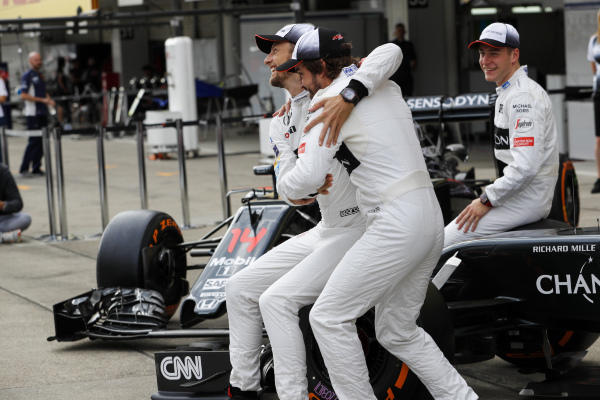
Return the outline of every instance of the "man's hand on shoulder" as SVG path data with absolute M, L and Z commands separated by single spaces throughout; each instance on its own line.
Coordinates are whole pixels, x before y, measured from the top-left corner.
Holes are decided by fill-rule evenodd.
M 286 114 L 290 111 L 291 107 L 291 97 L 281 108 L 272 114 L 273 117 L 280 117 Z
M 308 111 L 315 111 L 323 107 L 323 112 L 309 122 L 304 129 L 304 132 L 308 132 L 313 127 L 323 122 L 323 126 L 319 138 L 319 145 L 322 146 L 325 138 L 327 135 L 326 147 L 337 144 L 337 139 L 341 130 L 341 128 L 348 118 L 354 106 L 353 104 L 345 101 L 340 94 L 339 96 L 330 97 L 319 101 L 312 106 Z
M 471 231 L 475 231 L 478 223 L 492 208 L 482 203 L 480 199 L 478 198 L 472 201 L 472 203 L 465 208 L 456 219 L 457 229 L 459 230 L 464 229 L 462 230 L 466 233 L 471 227 Z

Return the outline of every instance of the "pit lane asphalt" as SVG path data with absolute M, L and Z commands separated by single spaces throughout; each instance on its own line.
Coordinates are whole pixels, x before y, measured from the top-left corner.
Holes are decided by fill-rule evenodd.
M 45 180 L 40 178 L 17 178 L 27 211 L 32 215 L 33 224 L 24 234 L 22 244 L 0 246 L 0 399 L 80 399 L 148 399 L 156 390 L 154 352 L 201 340 L 183 339 L 161 339 L 105 342 L 85 340 L 68 343 L 47 342 L 46 338 L 54 334 L 52 305 L 87 291 L 95 286 L 95 260 L 102 228 L 95 140 L 66 136 L 63 140 L 64 169 L 69 241 L 48 241 L 49 225 Z M 186 241 L 197 239 L 223 218 L 215 142 L 209 139 L 200 143 L 201 157 L 187 160 L 191 223 L 195 228 L 182 230 Z M 124 210 L 140 208 L 135 142 L 130 138 L 108 140 L 105 145 L 109 213 L 111 217 Z M 511 365 L 496 358 L 482 363 L 458 366 L 459 371 L 483 400 L 527 399 L 517 394 L 528 382 L 544 380 L 542 374 L 522 375 Z M 258 134 L 240 135 L 232 131 L 226 135 L 227 168 L 229 188 L 271 186 L 270 178 L 253 176 L 252 166 L 260 164 Z M 168 212 L 183 226 L 177 159 L 154 161 L 146 160 L 149 208 Z M 581 226 L 596 226 L 596 218 L 600 216 L 600 195 L 592 196 L 589 192 L 595 179 L 594 164 L 590 162 L 576 162 L 575 167 L 579 178 L 581 202 Z M 469 163 L 463 167 L 475 166 L 478 178 L 491 178 L 494 172 L 489 145 L 483 144 L 471 150 Z M 11 171 L 16 175 L 26 142 L 23 138 L 10 137 L 9 142 Z M 598 365 L 600 361 L 600 344 L 595 344 L 583 365 Z M 227 327 L 226 317 L 209 323 L 213 327 Z M 243 194 L 232 199 L 232 210 L 236 210 Z M 193 283 L 200 272 L 191 270 L 187 277 Z M 178 328 L 178 318 L 174 318 L 169 327 Z M 206 262 L 201 258 L 192 258 L 189 263 Z

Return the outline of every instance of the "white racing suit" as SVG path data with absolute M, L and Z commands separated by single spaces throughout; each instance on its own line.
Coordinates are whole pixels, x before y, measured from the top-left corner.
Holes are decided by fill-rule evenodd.
M 327 171 L 333 174 L 334 184 L 327 196 L 317 195 L 322 220 L 316 227 L 281 244 L 229 279 L 226 285 L 226 293 L 230 332 L 230 357 L 233 368 L 230 379 L 231 385 L 246 391 L 254 391 L 260 387 L 259 359 L 262 334 L 261 311 L 273 350 L 277 390 L 280 400 L 304 400 L 308 399 L 304 340 L 298 324 L 298 312 L 301 307 L 315 302 L 333 270 L 349 248 L 361 237 L 365 230 L 365 220 L 356 203 L 356 188 L 350 181 L 347 171 L 339 164 Z M 307 92 L 293 98 L 291 115 L 273 119 L 270 129 L 271 142 L 277 158 L 275 168 L 278 177 L 277 187 L 280 191 L 280 182 L 293 168 L 297 160 L 293 150 L 297 149 L 305 125 L 309 101 Z M 396 46 L 383 45 L 374 50 L 364 62 L 358 72 L 350 67 L 346 72 L 370 90 L 381 82 L 386 81 L 401 63 L 402 55 Z M 307 193 L 299 197 L 287 197 L 285 192 L 279 192 L 284 200 L 306 198 L 315 193 L 325 180 L 324 174 L 323 179 Z
M 295 168 L 282 178 L 278 185 L 279 190 L 290 198 L 303 197 L 322 181 L 328 171 L 332 170 L 339 161 L 350 173 L 351 180 L 358 188 L 357 200 L 360 208 L 367 218 L 367 231 L 346 254 L 334 271 L 310 313 L 310 322 L 328 370 L 337 398 L 348 400 L 375 399 L 369 379 L 362 347 L 356 332 L 355 321 L 375 305 L 376 311 L 376 334 L 379 342 L 389 351 L 404 362 L 416 373 L 436 399 L 477 399 L 476 395 L 452 366 L 429 335 L 416 324 L 431 274 L 441 253 L 443 241 L 443 219 L 424 161 L 410 111 L 402 97 L 398 86 L 391 81 L 382 84 L 370 96 L 359 103 L 343 126 L 340 137 L 344 142 L 330 148 L 318 147 L 319 125 L 312 129 L 300 142 L 305 152 L 300 152 Z M 317 92 L 313 101 L 336 94 L 348 83 L 346 78 L 338 77 L 330 86 Z M 310 118 L 317 116 L 321 110 L 317 110 Z
M 507 165 L 503 171 L 503 176 L 487 187 L 485 191 L 493 207 L 479 222 L 475 230 L 465 233 L 457 228 L 456 221 L 451 222 L 445 229 L 445 247 L 462 241 L 508 231 L 516 227 L 537 221 L 547 217 L 551 209 L 559 166 L 556 125 L 551 102 L 545 90 L 527 76 L 527 66 L 523 66 L 503 85 L 496 89 L 498 96 L 495 106 L 495 117 L 494 146 L 495 157 Z

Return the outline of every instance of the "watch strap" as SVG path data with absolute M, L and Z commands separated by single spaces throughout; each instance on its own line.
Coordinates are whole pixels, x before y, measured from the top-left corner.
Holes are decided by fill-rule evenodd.
M 359 98 L 359 100 L 364 98 L 368 96 L 368 90 L 360 81 L 353 79 L 352 78 L 347 86 L 347 88 L 353 89 Z
M 486 193 L 484 192 L 480 197 L 480 199 L 481 203 L 489 207 L 494 207 L 488 198 Z

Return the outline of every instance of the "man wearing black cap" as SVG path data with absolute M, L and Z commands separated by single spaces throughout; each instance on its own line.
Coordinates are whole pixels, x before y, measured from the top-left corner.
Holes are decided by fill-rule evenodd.
M 527 76 L 527 66 L 519 66 L 520 45 L 519 34 L 513 26 L 503 23 L 493 23 L 484 29 L 479 39 L 468 46 L 479 50 L 479 62 L 487 81 L 496 83 L 498 97 L 495 104 L 494 156 L 507 166 L 503 170 L 503 175 L 486 188 L 480 199 L 474 200 L 445 230 L 445 247 L 466 240 L 507 231 L 518 226 L 534 222 L 547 217 L 551 208 L 559 169 L 556 127 L 551 102 L 544 89 Z
M 329 195 L 317 197 L 322 217 L 321 222 L 313 229 L 278 246 L 229 279 L 226 286 L 226 292 L 230 333 L 230 355 L 232 367 L 230 396 L 236 399 L 255 399 L 260 386 L 259 357 L 262 340 L 262 328 L 261 313 L 268 331 L 274 354 L 276 383 L 279 399 L 286 400 L 308 398 L 304 341 L 298 322 L 298 312 L 300 308 L 315 301 L 336 265 L 346 252 L 365 232 L 365 220 L 357 207 L 356 188 L 350 181 L 347 171 L 339 164 L 328 172 L 332 175 L 313 188 L 310 198 L 293 200 L 281 196 L 291 204 L 305 204 L 314 201 L 316 193 Z M 303 151 L 298 147 L 308 111 L 309 93 L 301 86 L 299 74 L 275 71 L 277 67 L 290 59 L 295 43 L 303 33 L 314 30 L 314 26 L 303 24 L 287 25 L 274 35 L 255 35 L 258 48 L 267 54 L 264 62 L 271 70 L 271 86 L 285 88 L 292 96 L 291 112 L 272 120 L 270 127 L 271 144 L 276 156 L 275 168 L 278 181 L 286 176 L 296 163 L 296 153 Z M 345 74 L 365 82 L 363 87 L 372 87 L 386 81 L 401 62 L 401 52 L 391 44 L 373 50 L 358 73 L 354 66 L 346 70 Z M 354 103 L 342 102 L 352 108 Z M 333 179 L 335 186 L 328 191 Z M 345 116 L 338 125 L 344 124 Z
M 410 111 L 395 82 L 384 82 L 356 106 L 340 133 L 341 142 L 331 148 L 318 146 L 319 126 L 312 128 L 301 140 L 296 165 L 278 184 L 278 189 L 290 199 L 305 199 L 338 162 L 346 168 L 353 183 L 358 187 L 357 198 L 361 212 L 367 219 L 367 231 L 349 250 L 334 271 L 310 313 L 310 322 L 329 373 L 337 398 L 348 400 L 376 400 L 354 321 L 375 305 L 375 326 L 377 338 L 381 345 L 408 365 L 417 375 L 436 399 L 477 399 L 476 395 L 452 366 L 432 339 L 416 322 L 425 297 L 431 273 L 441 253 L 443 241 L 443 219 L 424 161 Z M 303 35 L 298 41 L 291 60 L 278 67 L 278 71 L 295 69 L 301 77 L 303 86 L 311 93 L 312 102 L 341 93 L 351 96 L 346 90 L 349 80 L 342 72 L 354 61 L 350 55 L 350 47 L 339 32 L 319 28 Z M 309 119 L 316 117 L 322 110 L 309 114 Z

